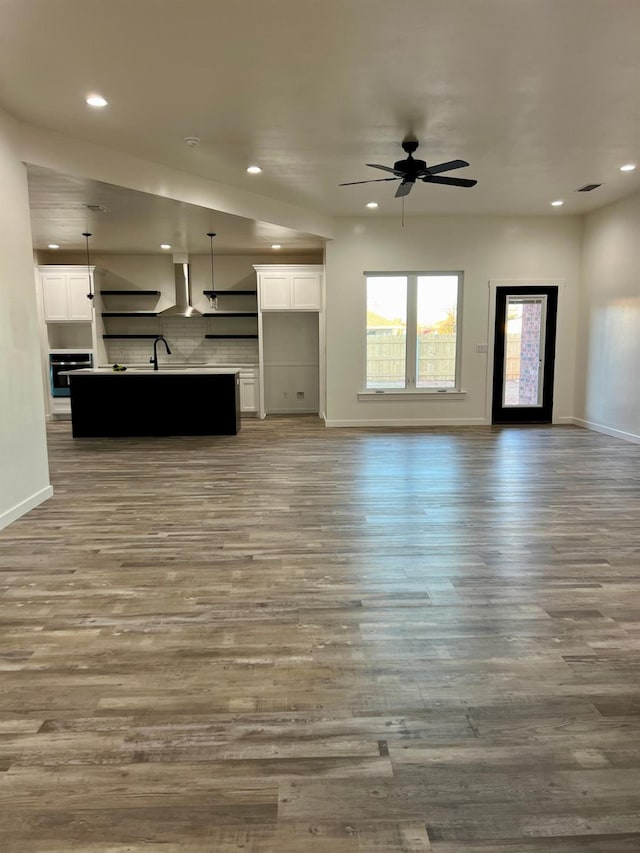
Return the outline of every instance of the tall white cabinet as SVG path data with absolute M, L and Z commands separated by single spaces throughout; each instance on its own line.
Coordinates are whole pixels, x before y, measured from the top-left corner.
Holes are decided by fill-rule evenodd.
M 324 414 L 324 312 L 323 308 L 324 288 L 324 269 L 322 265 L 254 265 L 257 276 L 260 385 L 259 417 L 270 414 L 313 413 Z
M 70 401 L 68 397 L 53 397 L 51 386 L 49 358 L 51 354 L 91 353 L 95 362 L 101 357 L 104 349 L 94 300 L 87 298 L 88 293 L 95 293 L 95 267 L 80 265 L 39 265 L 36 269 L 36 285 L 40 327 L 42 366 L 47 412 L 49 416 L 70 416 Z

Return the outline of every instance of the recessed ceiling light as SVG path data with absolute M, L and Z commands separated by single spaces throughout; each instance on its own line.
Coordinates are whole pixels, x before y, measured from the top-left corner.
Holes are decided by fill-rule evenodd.
M 87 96 L 86 103 L 94 107 L 105 107 L 109 102 L 102 96 L 98 94 L 94 93 Z
M 48 248 L 51 249 L 58 249 L 60 248 L 58 244 L 52 243 L 53 244 L 48 244 Z
M 633 171 L 635 170 L 636 166 L 635 164 L 626 164 L 620 167 L 620 171 L 628 172 Z
M 245 170 L 250 174 L 258 174 L 262 172 L 262 170 L 259 166 L 255 165 L 251 165 Z
M 376 202 L 370 202 L 366 204 L 366 206 L 367 208 L 374 209 L 378 207 L 378 203 Z
M 271 247 L 272 249 L 276 250 L 281 248 L 281 244 L 272 244 Z
M 551 202 L 551 206 L 555 206 L 558 207 L 563 205 L 565 203 L 561 200 L 556 200 Z
M 160 248 L 164 250 L 168 250 L 171 249 L 171 245 L 166 243 L 164 243 L 160 245 Z

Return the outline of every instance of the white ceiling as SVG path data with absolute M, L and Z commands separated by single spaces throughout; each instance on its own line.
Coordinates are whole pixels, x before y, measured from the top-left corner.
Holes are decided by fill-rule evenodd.
M 640 161 L 640 1 L 631 0 L 268 0 L 0 0 L 2 27 L 0 46 L 0 104 L 21 120 L 178 169 L 332 215 L 363 215 L 365 201 L 376 200 L 381 206 L 371 216 L 399 214 L 401 202 L 393 197 L 395 183 L 340 187 L 337 183 L 379 177 L 365 162 L 389 164 L 403 156 L 399 142 L 410 131 L 422 142 L 417 155 L 432 163 L 461 157 L 472 164 L 455 175 L 479 179 L 473 190 L 418 184 L 405 202 L 405 215 L 467 213 L 560 215 L 586 212 L 640 188 L 640 173 L 620 173 L 622 163 Z M 97 90 L 110 100 L 102 111 L 86 107 L 84 96 Z M 588 181 L 604 185 L 589 195 L 574 192 Z M 263 174 L 252 178 L 244 170 L 253 161 L 262 166 Z M 183 141 L 186 136 L 201 137 L 201 145 L 190 149 Z M 557 197 L 566 200 L 560 211 L 548 206 Z
M 91 233 L 90 250 L 96 252 L 141 253 L 148 254 L 159 253 L 162 242 L 171 245 L 172 252 L 200 254 L 210 252 L 209 232 L 215 233 L 213 246 L 216 254 L 236 254 L 256 252 L 271 252 L 272 244 L 280 244 L 287 254 L 321 252 L 324 241 L 317 237 L 275 225 L 256 221 L 93 180 L 66 176 L 44 168 L 29 165 L 27 169 L 34 248 L 44 251 L 50 243 L 57 243 L 63 251 L 75 251 L 86 248 L 83 232 Z M 93 211 L 88 209 L 86 204 L 100 206 L 103 210 Z

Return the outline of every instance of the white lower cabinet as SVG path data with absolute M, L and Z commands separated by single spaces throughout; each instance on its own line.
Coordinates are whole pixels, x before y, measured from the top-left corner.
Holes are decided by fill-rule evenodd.
M 51 416 L 58 417 L 65 419 L 71 417 L 71 407 L 70 398 L 66 397 L 61 398 L 50 396 L 49 399 L 49 413 Z
M 258 379 L 256 370 L 242 370 L 240 374 L 240 408 L 241 414 L 257 414 L 259 408 Z

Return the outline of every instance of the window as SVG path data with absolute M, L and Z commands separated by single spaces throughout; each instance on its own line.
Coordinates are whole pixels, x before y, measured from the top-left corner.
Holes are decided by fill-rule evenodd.
M 462 274 L 457 272 L 442 273 L 406 273 L 400 274 L 366 273 L 367 334 L 366 339 L 366 388 L 378 390 L 392 389 L 415 390 L 459 389 L 458 362 L 459 342 L 457 332 L 462 286 Z

